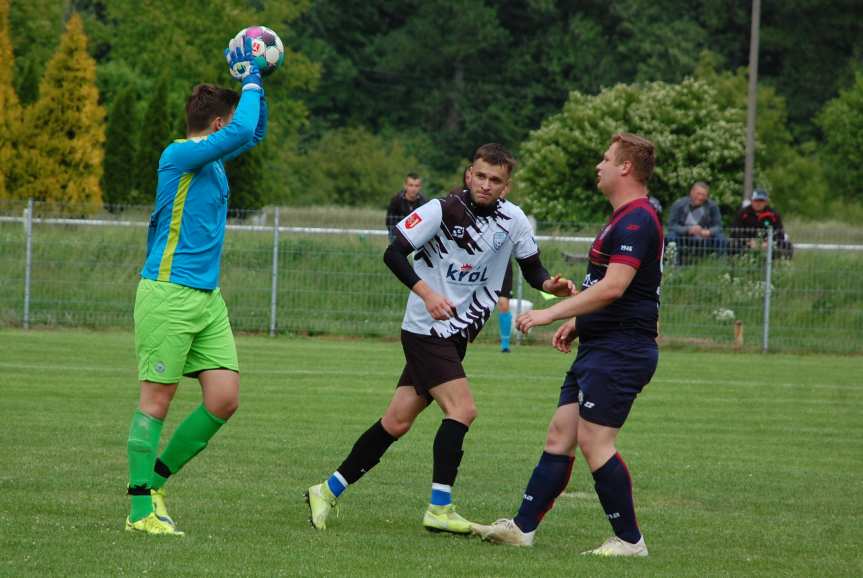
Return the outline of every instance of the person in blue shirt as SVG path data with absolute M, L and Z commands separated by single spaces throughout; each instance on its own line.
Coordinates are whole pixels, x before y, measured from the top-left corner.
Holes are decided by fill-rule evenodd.
M 147 238 L 147 253 L 136 295 L 134 314 L 140 397 L 128 434 L 129 492 L 132 507 L 124 528 L 128 531 L 152 535 L 183 536 L 166 510 L 164 486 L 167 480 L 206 447 L 209 441 L 238 408 L 239 370 L 236 349 L 226 307 L 219 288 L 220 263 L 226 225 L 229 191 L 224 163 L 250 149 L 264 138 L 268 121 L 260 71 L 253 65 L 250 41 L 245 38 L 226 55 L 233 72 L 241 71 L 242 93 L 208 84 L 196 85 L 186 104 L 187 137 L 170 143 L 161 155 L 158 168 L 158 186 Z M 181 376 L 198 378 L 202 391 L 202 403 L 178 425 L 163 452 L 157 457 L 161 429 Z
M 521 332 L 562 319 L 568 320 L 555 333 L 552 343 L 557 350 L 569 354 L 573 340 L 579 338 L 578 353 L 562 384 L 557 410 L 551 420 L 543 453 L 530 478 L 517 516 L 487 525 L 474 525 L 472 530 L 488 541 L 520 546 L 531 546 L 538 526 L 570 479 L 576 447 L 581 451 L 591 471 L 597 496 L 615 534 L 598 547 L 583 553 L 607 556 L 646 556 L 648 552 L 635 516 L 630 473 L 614 443 L 641 389 L 650 381 L 658 364 L 657 330 L 664 242 L 661 222 L 647 195 L 647 183 L 655 167 L 655 149 L 652 142 L 635 134 L 617 133 L 597 166 L 597 186 L 612 206 L 614 212 L 590 248 L 588 270 L 579 293 L 547 309 L 530 311 L 518 317 L 516 324 Z

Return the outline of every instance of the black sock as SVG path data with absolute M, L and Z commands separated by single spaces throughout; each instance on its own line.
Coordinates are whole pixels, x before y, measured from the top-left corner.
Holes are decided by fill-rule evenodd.
M 556 499 L 566 487 L 569 481 L 574 461 L 574 457 L 543 452 L 539 461 L 532 474 L 524 494 L 523 500 L 518 513 L 514 520 L 517 526 L 524 532 L 530 532 L 536 529 L 546 513 L 552 508 Z
M 384 429 L 380 419 L 357 439 L 350 453 L 337 470 L 349 484 L 353 484 L 376 465 L 392 443 L 398 440 Z
M 433 469 L 433 483 L 453 486 L 457 475 L 459 466 L 463 455 L 462 446 L 464 438 L 469 428 L 465 425 L 453 419 L 445 418 L 441 423 L 434 440 L 433 451 L 434 462 Z
M 602 466 L 593 472 L 596 493 L 616 535 L 623 540 L 632 543 L 637 543 L 641 537 L 636 518 L 632 493 L 632 486 L 630 474 L 619 453 L 616 453 Z

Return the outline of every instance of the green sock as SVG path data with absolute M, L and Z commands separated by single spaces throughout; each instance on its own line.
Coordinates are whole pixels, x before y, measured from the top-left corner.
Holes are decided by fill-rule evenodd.
M 133 522 L 144 518 L 153 511 L 152 500 L 150 494 L 150 479 L 158 448 L 163 422 L 149 415 L 138 409 L 133 416 L 131 424 L 127 443 L 129 470 L 129 493 L 131 497 L 131 509 L 130 518 Z
M 158 459 L 167 467 L 168 472 L 163 471 L 158 473 L 154 471 L 152 465 L 150 470 L 152 487 L 158 489 L 162 487 L 170 474 L 175 474 L 187 463 L 208 446 L 209 441 L 226 421 L 213 415 L 201 404 L 178 426 L 161 455 Z

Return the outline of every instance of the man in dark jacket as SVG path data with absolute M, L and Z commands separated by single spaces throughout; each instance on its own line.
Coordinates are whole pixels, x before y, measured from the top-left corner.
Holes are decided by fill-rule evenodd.
M 785 233 L 780 212 L 770 206 L 768 193 L 762 189 L 757 189 L 752 193 L 751 204 L 741 209 L 734 221 L 731 233 L 735 248 L 739 250 L 752 249 L 766 249 L 767 228 L 772 228 L 776 257 L 791 258 L 793 251 L 793 246 Z
M 422 184 L 420 176 L 415 173 L 409 173 L 405 179 L 403 189 L 392 198 L 387 209 L 386 220 L 386 225 L 388 232 L 390 242 L 392 243 L 394 239 L 394 227 L 398 223 L 405 217 L 427 201 L 420 192 Z
M 678 263 L 682 256 L 693 254 L 702 255 L 708 252 L 724 253 L 727 243 L 722 231 L 721 215 L 718 206 L 709 199 L 709 184 L 700 181 L 694 183 L 688 195 L 679 199 L 671 206 L 666 234 L 667 245 L 675 244 Z

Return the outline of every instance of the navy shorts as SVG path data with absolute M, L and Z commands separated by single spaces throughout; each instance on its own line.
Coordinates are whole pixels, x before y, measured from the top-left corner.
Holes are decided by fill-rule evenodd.
M 580 417 L 596 424 L 617 428 L 622 427 L 637 396 L 654 375 L 658 361 L 658 349 L 655 341 L 648 339 L 632 340 L 605 340 L 580 344 L 576 358 L 566 375 L 560 393 L 559 406 L 578 402 Z

